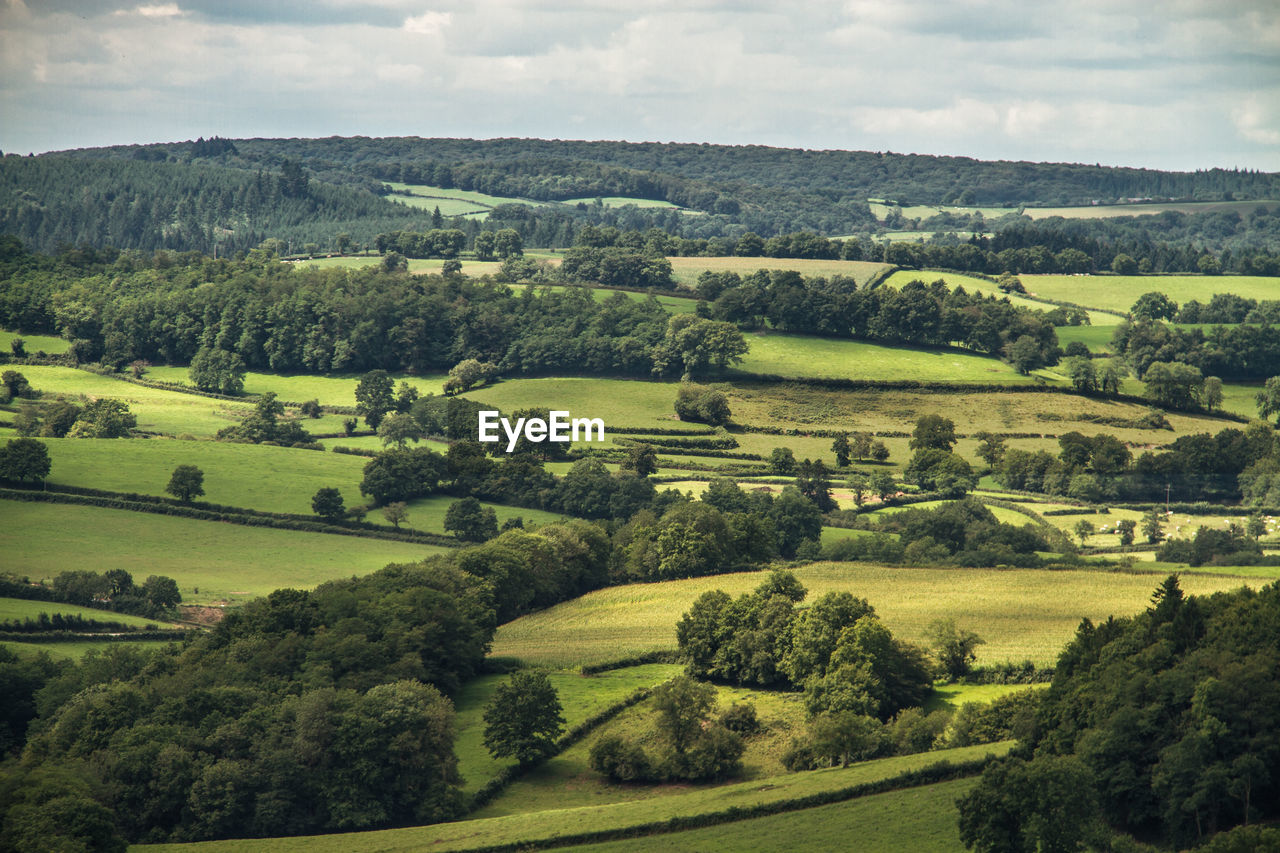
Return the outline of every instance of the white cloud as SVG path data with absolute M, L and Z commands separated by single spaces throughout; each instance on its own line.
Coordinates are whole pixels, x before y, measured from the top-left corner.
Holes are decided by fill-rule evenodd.
M 450 24 L 452 17 L 451 13 L 444 12 L 428 11 L 423 14 L 406 18 L 403 25 L 404 31 L 415 34 L 428 35 L 437 35 Z
M 151 18 L 163 18 L 180 16 L 183 12 L 176 3 L 169 3 L 165 4 L 141 5 L 136 8 L 136 13 L 144 17 Z
M 1280 124 L 1273 110 L 1264 108 L 1257 96 L 1251 96 L 1240 105 L 1232 110 L 1232 120 L 1239 134 L 1249 141 L 1270 146 L 1280 146 Z

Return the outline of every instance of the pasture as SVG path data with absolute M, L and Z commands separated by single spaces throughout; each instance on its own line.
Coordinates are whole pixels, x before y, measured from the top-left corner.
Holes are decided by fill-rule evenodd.
M 54 355 L 66 352 L 70 345 L 68 340 L 58 337 L 29 334 L 0 330 L 0 352 L 7 355 L 11 353 L 11 346 L 14 339 L 19 338 L 23 339 L 25 351 L 31 356 L 43 351 L 48 354 Z
M 600 418 L 604 420 L 606 437 L 614 430 L 625 432 L 624 427 L 680 427 L 673 409 L 678 383 L 595 378 L 558 377 L 510 379 L 467 392 L 463 396 L 510 413 L 520 409 L 549 407 L 569 411 L 574 418 Z
M 408 519 L 404 524 L 405 528 L 447 535 L 443 525 L 448 508 L 458 498 L 446 495 L 434 495 L 429 497 L 416 499 L 407 503 Z M 526 526 L 537 525 L 559 521 L 563 518 L 561 514 L 544 510 L 504 505 L 481 501 L 482 507 L 494 509 L 499 525 L 511 518 L 520 517 Z M 373 511 L 368 515 L 368 520 L 384 523 L 379 511 Z
M 670 314 L 693 313 L 696 307 L 697 301 L 689 296 L 675 296 L 664 294 L 653 294 L 653 298 Z M 615 290 L 603 287 L 589 288 L 593 298 L 598 302 L 603 302 L 612 297 L 614 293 L 621 293 L 635 301 L 644 301 L 650 298 L 650 294 L 631 291 L 625 291 Z M 519 290 L 534 287 L 537 291 L 548 290 L 554 292 L 561 292 L 569 289 L 573 285 L 549 285 L 513 284 L 508 286 L 515 290 Z
M 680 285 L 691 288 L 696 284 L 698 276 L 704 271 L 735 272 L 742 276 L 761 270 L 793 270 L 810 277 L 839 275 L 854 278 L 860 287 L 889 267 L 885 264 L 877 262 L 816 259 L 799 259 L 726 256 L 722 257 L 669 257 L 673 270 L 674 277 Z
M 246 373 L 244 394 L 257 395 L 274 391 L 281 400 L 296 403 L 317 399 L 322 406 L 353 407 L 356 403 L 354 394 L 362 373 L 341 373 L 325 375 L 309 374 L 281 374 L 251 371 Z M 445 373 L 422 376 L 396 373 L 391 375 L 396 384 L 407 382 L 423 394 L 441 394 Z M 192 387 L 187 366 L 160 366 L 149 368 L 146 378 L 161 382 L 170 383 Z M 304 419 L 303 424 L 310 429 L 316 429 L 313 423 Z
M 172 627 L 170 623 L 160 620 L 151 619 L 105 610 L 62 603 L 10 598 L 0 598 L 0 622 L 13 621 L 34 620 L 42 613 L 50 615 L 79 616 L 87 620 L 112 621 L 139 628 Z M 140 584 L 145 580 L 145 576 L 134 576 L 135 583 Z
M 219 442 L 154 439 L 43 439 L 49 451 L 52 467 L 48 482 L 52 485 L 65 485 L 168 497 L 165 488 L 175 467 L 186 463 L 203 470 L 205 494 L 199 501 L 266 511 L 311 515 L 311 498 L 321 487 L 338 487 L 348 508 L 366 502 L 359 489 L 365 457 L 280 447 Z
M 834 378 L 888 380 L 902 379 L 941 382 L 1032 383 L 1036 378 L 1018 374 L 1012 367 L 996 358 L 959 350 L 934 350 L 900 347 L 856 341 L 771 333 L 754 332 L 745 334 L 750 350 L 738 368 L 742 372 L 801 378 Z
M 794 570 L 809 592 L 810 601 L 829 591 L 846 591 L 869 600 L 896 636 L 916 643 L 933 619 L 952 617 L 987 640 L 978 650 L 979 664 L 1031 660 L 1040 665 L 1052 664 L 1083 616 L 1096 620 L 1138 612 L 1147 605 L 1156 580 L 1152 576 L 1084 571 L 889 568 L 857 563 L 816 563 Z M 623 586 L 598 591 L 500 626 L 492 648 L 495 655 L 518 657 L 530 665 L 559 667 L 602 662 L 675 647 L 675 623 L 701 593 L 719 588 L 735 596 L 756 588 L 765 575 L 746 572 L 687 580 Z M 1192 595 L 1240 587 L 1241 578 L 1197 576 L 1185 578 L 1184 590 Z
M 700 215 L 703 211 L 695 211 L 683 208 L 671 202 L 664 200 L 628 197 L 612 196 L 608 197 L 588 197 L 567 199 L 559 203 L 566 205 L 572 205 L 585 204 L 589 206 L 599 202 L 604 207 L 609 208 L 614 207 L 633 206 L 643 209 L 664 209 L 675 210 L 688 214 Z
M 1215 293 L 1228 293 L 1257 300 L 1280 299 L 1280 279 L 1260 276 L 1152 275 L 1148 276 L 1092 275 L 1021 275 L 1021 280 L 1030 295 L 1073 303 L 1087 307 L 1127 313 L 1140 296 L 1148 292 L 1160 291 L 1180 305 L 1193 298 L 1207 304 Z
M 31 657 L 44 654 L 55 660 L 78 660 L 91 651 L 104 652 L 110 649 L 125 646 L 145 650 L 162 648 L 167 641 L 87 640 L 45 643 L 25 642 L 6 642 L 0 645 L 23 657 Z
M 393 562 L 414 562 L 446 549 L 440 547 L 370 538 L 254 527 L 98 507 L 0 500 L 0 514 L 7 522 L 0 529 L 0 548 L 6 572 L 49 582 L 59 573 L 70 568 L 100 572 L 122 567 L 141 579 L 153 574 L 170 576 L 177 581 L 185 603 L 238 602 L 267 594 L 279 588 L 310 588 L 330 579 L 367 574 Z
M 709 787 L 681 786 L 682 792 L 654 799 L 567 808 L 398 829 L 271 839 L 273 853 L 327 853 L 331 851 L 393 853 L 425 850 L 457 851 L 503 845 L 519 848 L 523 843 L 609 829 L 623 829 L 678 817 L 687 817 L 791 799 L 893 777 L 941 760 L 964 761 L 1007 752 L 1008 743 L 937 751 L 862 762 L 849 767 L 800 772 L 772 778 L 766 786 L 757 781 Z M 263 849 L 261 840 L 246 839 L 185 844 L 144 845 L 135 849 L 149 853 L 246 853 Z M 641 840 L 661 844 L 667 837 L 658 836 Z M 808 809 L 794 814 L 812 814 Z

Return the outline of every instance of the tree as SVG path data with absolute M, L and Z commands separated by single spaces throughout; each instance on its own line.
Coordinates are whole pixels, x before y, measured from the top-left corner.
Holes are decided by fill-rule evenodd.
M 771 469 L 776 475 L 786 476 L 794 473 L 796 466 L 796 462 L 793 451 L 788 447 L 774 447 L 768 460 Z
M 872 474 L 870 482 L 871 491 L 883 501 L 900 491 L 891 474 L 882 471 Z
M 169 609 L 174 607 L 182 601 L 178 586 L 175 580 L 166 576 L 151 575 L 145 580 L 141 588 L 143 595 L 149 603 L 158 608 Z
M 9 439 L 4 447 L 0 449 L 0 479 L 23 482 L 27 480 L 42 481 L 47 477 L 51 469 L 51 463 L 45 443 L 32 438 L 23 438 Z
M 1152 362 L 1142 377 L 1146 387 L 1146 396 L 1161 406 L 1186 409 L 1198 408 L 1203 379 L 1200 370 L 1194 366 L 1179 362 Z
M 1076 535 L 1080 540 L 1082 548 L 1086 544 L 1087 540 L 1095 534 L 1096 530 L 1095 525 L 1090 521 L 1086 519 L 1080 519 L 1073 528 Z
M 1132 307 L 1130 313 L 1136 320 L 1171 320 L 1178 314 L 1178 304 L 1162 292 L 1154 291 L 1141 295 Z
M 824 713 L 813 718 L 809 725 L 809 747 L 815 757 L 826 759 L 833 764 L 838 761 L 842 767 L 848 767 L 851 761 L 871 757 L 881 745 L 884 727 L 873 717 L 849 711 L 841 711 L 834 713 Z
M 128 404 L 121 400 L 109 398 L 100 398 L 85 405 L 67 436 L 74 438 L 125 438 L 137 424 L 137 418 L 130 412 Z
M 1213 412 L 1221 406 L 1224 396 L 1222 379 L 1212 376 L 1205 378 L 1201 389 L 1201 402 L 1208 411 Z
M 332 487 L 321 487 L 312 498 L 311 506 L 315 514 L 329 521 L 338 521 L 345 515 L 344 499 L 339 489 Z
M 831 446 L 831 450 L 835 453 L 837 468 L 847 467 L 850 461 L 851 447 L 848 436 L 844 433 L 840 433 L 834 440 Z
M 494 252 L 503 260 L 513 257 L 521 257 L 523 253 L 523 242 L 519 232 L 511 228 L 507 228 L 497 231 L 494 240 Z
M 626 456 L 621 464 L 621 469 L 632 471 L 637 477 L 645 477 L 658 471 L 656 449 L 652 445 L 644 444 L 634 444 L 628 448 Z
M 408 414 L 396 412 L 385 417 L 377 428 L 377 433 L 385 446 L 394 445 L 399 448 L 404 448 L 408 441 L 418 442 L 422 437 L 422 432 L 417 422 Z
M 1138 264 L 1130 255 L 1123 253 L 1118 253 L 1112 258 L 1111 268 L 1114 272 L 1120 275 L 1135 275 L 1138 271 Z
M 444 521 L 444 529 L 453 533 L 460 540 L 468 542 L 484 542 L 498 535 L 498 530 L 495 509 L 482 507 L 479 501 L 473 497 L 467 497 L 454 502 L 448 507 Z
M 1137 522 L 1132 519 L 1121 519 L 1117 525 L 1117 531 L 1119 535 L 1121 546 L 1126 548 L 1132 545 L 1134 541 Z
M 976 658 L 976 647 L 986 642 L 975 632 L 959 628 L 952 617 L 932 621 L 925 634 L 929 649 L 933 652 L 939 669 L 948 679 L 955 680 L 968 675 Z
M 174 470 L 170 480 L 164 490 L 181 501 L 190 503 L 194 498 L 205 494 L 203 487 L 203 471 L 194 465 L 179 465 Z
M 851 496 L 855 506 L 860 507 L 864 504 L 868 494 L 869 484 L 868 478 L 864 475 L 859 473 L 855 473 L 848 478 L 847 484 L 851 492 Z
M 363 416 L 368 426 L 376 430 L 387 412 L 392 410 L 395 404 L 394 393 L 394 382 L 387 372 L 379 369 L 371 371 L 362 376 L 355 391 L 356 407 L 357 413 Z
M 682 383 L 678 390 L 674 406 L 677 415 L 681 420 L 707 423 L 717 427 L 729 423 L 731 414 L 726 395 L 718 390 Z
M 195 386 L 203 391 L 228 395 L 237 395 L 243 392 L 246 365 L 239 354 L 218 348 L 201 347 L 192 359 L 189 369 L 189 377 Z
M 514 757 L 524 768 L 536 763 L 554 752 L 556 739 L 563 733 L 565 721 L 557 692 L 545 672 L 524 670 L 513 673 L 509 681 L 499 686 L 484 711 L 484 744 L 495 758 Z
M 1093 363 L 1093 359 L 1087 356 L 1073 356 L 1066 359 L 1064 365 L 1066 374 L 1076 390 L 1087 393 L 1098 389 L 1098 376 Z
M 986 462 L 989 467 L 993 468 L 997 467 L 1005 454 L 1006 448 L 1004 438 L 987 431 L 980 431 L 973 436 L 980 442 L 977 449 L 978 456 Z
M 1262 390 L 1255 397 L 1260 419 L 1266 420 L 1273 414 L 1280 415 L 1280 376 L 1274 376 L 1267 379 Z M 1277 417 L 1277 425 L 1280 426 L 1280 417 Z
M 403 522 L 407 521 L 408 517 L 407 505 L 401 501 L 394 501 L 384 506 L 381 511 L 385 519 L 398 529 Z
M 1146 512 L 1141 519 L 1141 529 L 1143 534 L 1146 538 L 1148 543 L 1155 544 L 1161 542 L 1164 538 L 1163 525 L 1163 519 L 1158 510 L 1153 509 Z
M 1266 534 L 1267 530 L 1265 521 L 1260 514 L 1255 513 L 1247 520 L 1245 530 L 1247 535 L 1252 539 L 1256 541 Z
M 850 454 L 860 462 L 872 454 L 873 438 L 868 432 L 857 431 L 851 434 L 850 443 Z
M 32 395 L 32 389 L 25 375 L 15 370 L 6 370 L 0 376 L 0 383 L 5 387 L 9 400 L 23 397 L 28 397 Z
M 980 784 L 958 800 L 960 838 L 966 846 L 981 853 L 1065 853 L 1082 849 L 1105 849 L 1105 843 L 1100 845 L 1098 802 L 1094 779 L 1087 766 L 1076 756 L 1046 756 L 1029 761 L 1011 757 L 992 762 L 983 771 Z
M 11 340 L 10 347 L 14 358 L 25 358 L 27 354 L 25 347 L 25 341 L 21 336 L 16 336 Z
M 953 448 L 957 440 L 954 422 L 947 418 L 933 414 L 928 414 L 920 417 L 917 421 L 909 446 L 912 450 L 933 449 L 949 451 Z
M 1018 373 L 1025 375 L 1036 369 L 1045 365 L 1046 361 L 1044 350 L 1039 342 L 1033 337 L 1029 335 L 1022 335 L 1004 347 L 1005 357 Z
M 967 461 L 955 454 L 945 450 L 931 448 L 916 451 L 904 471 L 906 481 L 919 485 L 922 489 L 940 492 L 950 497 L 959 497 L 975 487 L 977 479 Z
M 488 261 L 494 258 L 495 241 L 494 231 L 481 231 L 476 236 L 474 242 L 474 249 L 477 259 L 483 261 Z

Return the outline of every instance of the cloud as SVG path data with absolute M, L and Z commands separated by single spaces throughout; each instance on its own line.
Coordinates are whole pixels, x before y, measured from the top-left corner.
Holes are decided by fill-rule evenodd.
M 417 16 L 407 17 L 404 21 L 403 28 L 405 32 L 422 35 L 437 35 L 450 24 L 452 17 L 449 13 L 445 13 L 433 11 L 429 11 Z
M 166 3 L 168 4 L 145 5 L 140 5 L 135 9 L 136 13 L 144 17 L 153 18 L 160 18 L 173 17 L 181 15 L 182 11 L 176 3 Z
M 1241 136 L 1250 141 L 1269 146 L 1280 146 L 1280 124 L 1274 110 L 1265 108 L 1256 96 L 1248 99 L 1232 111 L 1232 119 L 1235 127 Z M 1276 103 L 1273 97 L 1271 104 Z

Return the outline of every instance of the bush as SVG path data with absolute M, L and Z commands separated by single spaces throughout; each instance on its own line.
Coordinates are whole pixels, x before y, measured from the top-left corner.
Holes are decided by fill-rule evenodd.
M 739 705 L 735 702 L 719 717 L 719 724 L 730 731 L 745 736 L 758 732 L 761 728 L 754 705 L 750 704 Z
M 643 782 L 653 779 L 653 770 L 648 757 L 642 748 L 617 736 L 607 736 L 597 741 L 591 748 L 589 754 L 590 768 L 615 782 Z

